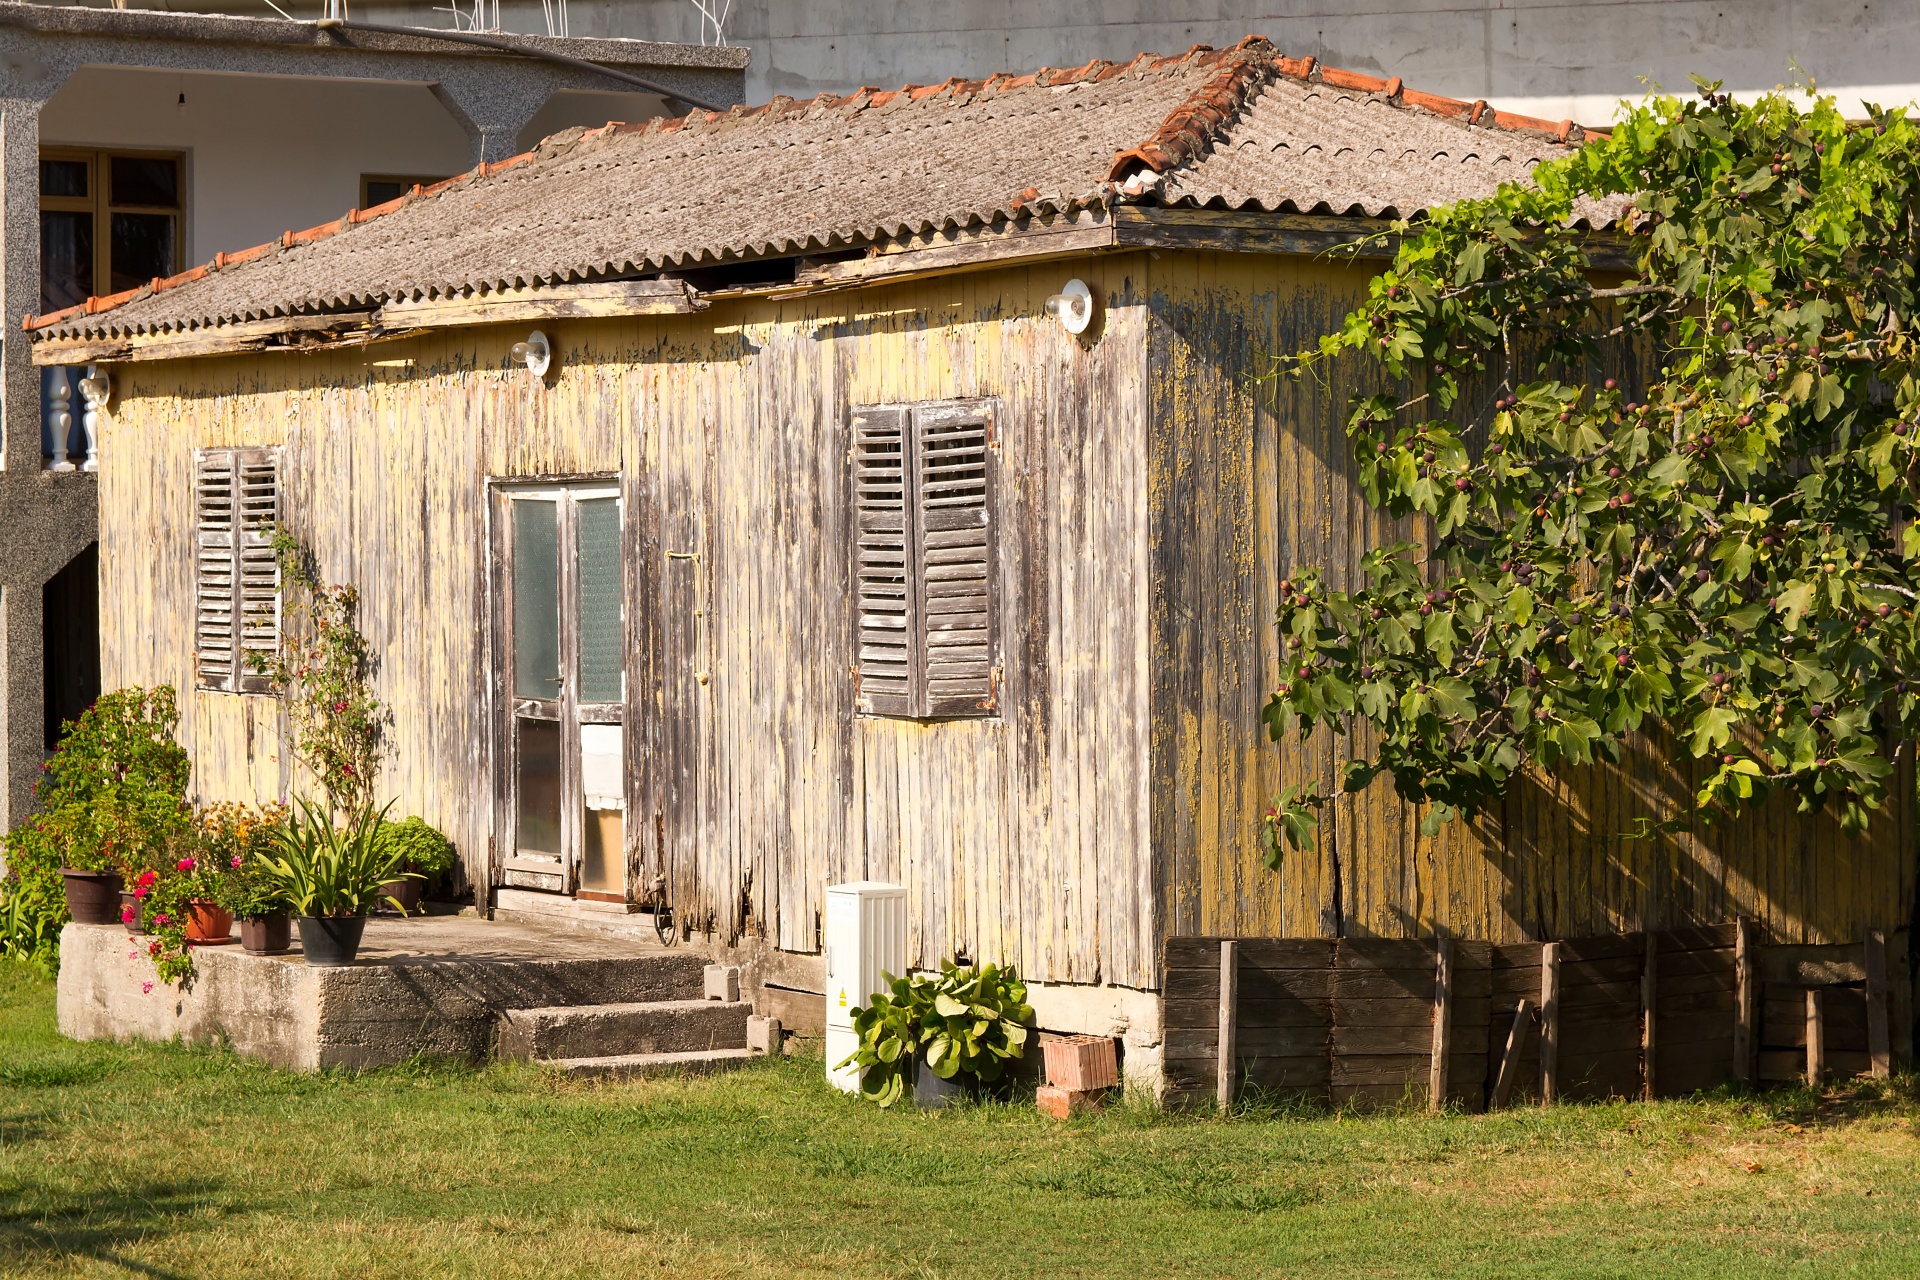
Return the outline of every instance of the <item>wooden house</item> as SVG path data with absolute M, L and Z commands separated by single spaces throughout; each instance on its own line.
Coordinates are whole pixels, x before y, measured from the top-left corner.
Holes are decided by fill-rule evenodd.
M 1637 819 L 1686 809 L 1688 772 L 1650 744 L 1623 766 L 1523 781 L 1498 810 L 1430 837 L 1384 782 L 1338 803 L 1316 852 L 1261 866 L 1260 815 L 1282 784 L 1335 775 L 1340 743 L 1270 744 L 1257 715 L 1277 677 L 1276 584 L 1299 562 L 1353 573 L 1364 549 L 1398 534 L 1351 483 L 1344 386 L 1263 382 L 1273 356 L 1307 348 L 1361 297 L 1391 219 L 1525 177 L 1583 133 L 1281 56 L 1253 38 L 1234 49 L 820 99 L 557 135 L 529 153 L 131 292 L 27 323 L 37 361 L 99 364 L 111 377 L 100 472 L 103 660 L 107 685 L 175 683 L 203 797 L 270 800 L 299 789 L 277 707 L 244 673 L 243 651 L 274 640 L 278 589 L 257 521 L 283 519 L 315 552 L 326 578 L 358 584 L 392 726 L 383 788 L 451 834 L 481 908 L 617 923 L 663 875 L 677 920 L 718 951 L 746 958 L 756 991 L 817 991 L 824 887 L 865 878 L 906 885 L 914 965 L 955 955 L 1017 964 L 1046 1028 L 1124 1033 L 1135 1065 L 1156 1062 L 1168 937 L 1549 939 L 1750 919 L 1778 943 L 1845 943 L 1881 929 L 1901 956 L 1915 893 L 1912 786 L 1861 841 L 1782 809 L 1689 836 L 1636 839 Z M 1093 299 L 1091 324 L 1069 331 L 1075 279 Z

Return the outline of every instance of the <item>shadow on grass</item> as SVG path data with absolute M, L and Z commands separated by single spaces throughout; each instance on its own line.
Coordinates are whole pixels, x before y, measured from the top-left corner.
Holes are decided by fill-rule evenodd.
M 19 1263 L 56 1259 L 91 1258 L 155 1280 L 188 1280 L 184 1274 L 126 1257 L 120 1250 L 127 1244 L 170 1234 L 201 1204 L 212 1185 L 198 1182 L 154 1182 L 78 1193 L 52 1192 L 40 1187 L 0 1187 L 0 1270 Z

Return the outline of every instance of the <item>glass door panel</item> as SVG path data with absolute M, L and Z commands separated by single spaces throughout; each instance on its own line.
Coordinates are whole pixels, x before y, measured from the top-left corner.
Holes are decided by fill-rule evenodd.
M 559 721 L 516 717 L 516 785 L 517 812 L 515 846 L 517 853 L 541 855 L 559 863 L 563 857 L 562 815 L 564 794 L 561 726 Z
M 520 498 L 512 501 L 513 629 L 513 682 L 516 699 L 557 700 L 560 696 L 560 630 L 558 542 L 558 503 L 550 499 Z
M 623 700 L 624 649 L 622 633 L 623 576 L 621 571 L 619 498 L 609 496 L 584 499 L 577 503 L 578 568 L 578 624 L 581 676 L 579 698 L 584 703 L 617 703 Z
M 583 833 L 583 850 L 579 883 L 581 891 L 599 894 L 618 894 L 624 889 L 624 792 L 623 727 L 618 724 L 584 724 L 580 725 Z

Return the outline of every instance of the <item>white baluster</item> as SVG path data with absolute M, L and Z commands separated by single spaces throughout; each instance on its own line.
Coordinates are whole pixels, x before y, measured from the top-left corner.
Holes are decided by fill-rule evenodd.
M 97 472 L 99 468 L 99 456 L 97 435 L 99 410 L 106 404 L 111 392 L 110 376 L 97 365 L 88 365 L 86 377 L 81 380 L 80 387 L 84 404 L 82 423 L 86 439 L 87 457 L 81 469 L 87 472 Z
M 52 370 L 50 395 L 51 407 L 48 413 L 53 445 L 52 462 L 49 469 L 56 472 L 70 472 L 75 470 L 74 464 L 68 460 L 68 445 L 72 424 L 70 408 L 72 391 L 67 369 L 57 367 Z

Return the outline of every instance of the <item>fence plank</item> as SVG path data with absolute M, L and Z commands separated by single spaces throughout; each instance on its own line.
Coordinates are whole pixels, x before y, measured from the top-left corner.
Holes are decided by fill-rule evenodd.
M 1809 1085 L 1818 1088 L 1821 1084 L 1825 1073 L 1823 1008 L 1825 992 L 1820 988 L 1812 987 L 1806 992 L 1806 1080 Z
M 1641 1007 L 1642 1029 L 1641 1044 L 1642 1066 L 1642 1097 L 1650 1102 L 1655 1096 L 1656 1087 L 1657 1017 L 1657 982 L 1659 953 L 1659 934 L 1650 932 L 1646 935 L 1641 987 Z
M 1220 992 L 1218 1020 L 1217 1085 L 1217 1102 L 1222 1111 L 1229 1109 L 1233 1100 L 1236 1057 L 1235 1032 L 1237 1027 L 1238 963 L 1235 940 L 1228 939 L 1219 944 Z
M 1753 1083 L 1753 1053 L 1756 1047 L 1753 1020 L 1753 1002 L 1756 993 L 1753 978 L 1753 927 L 1742 914 L 1734 923 L 1734 1057 L 1734 1079 Z
M 1429 1087 L 1431 1108 L 1437 1111 L 1444 1107 L 1448 1091 L 1448 1076 L 1452 1031 L 1453 952 L 1449 940 L 1441 936 L 1436 946 L 1435 984 L 1432 1012 L 1432 1036 Z
M 1507 1038 L 1492 1093 L 1488 1101 L 1489 1111 L 1504 1108 L 1510 1099 L 1529 1032 L 1533 1024 L 1534 1006 L 1530 999 L 1522 998 L 1516 1008 L 1512 1026 Z
M 1541 956 L 1541 998 L 1540 1066 L 1542 1105 L 1550 1105 L 1555 1099 L 1558 1080 L 1558 1066 L 1561 942 L 1550 942 L 1543 945 Z
M 1891 1058 L 1885 947 L 1884 933 L 1872 930 L 1867 936 L 1864 956 L 1869 1072 L 1874 1078 L 1888 1078 L 1891 1073 Z

